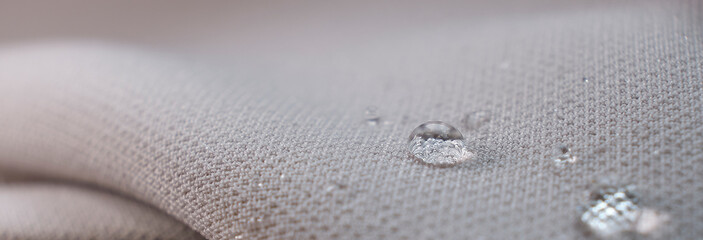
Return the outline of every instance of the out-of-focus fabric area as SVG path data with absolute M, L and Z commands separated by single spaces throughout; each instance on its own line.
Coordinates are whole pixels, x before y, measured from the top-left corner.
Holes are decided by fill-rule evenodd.
M 696 0 L 654 1 L 499 1 L 492 1 L 58 1 L 0 1 L 0 238 L 15 239 L 595 239 L 599 238 L 694 239 L 703 236 L 703 2 Z M 461 132 L 473 159 L 456 165 L 438 167 L 418 161 L 408 151 L 408 137 L 418 125 L 431 120 L 443 121 Z

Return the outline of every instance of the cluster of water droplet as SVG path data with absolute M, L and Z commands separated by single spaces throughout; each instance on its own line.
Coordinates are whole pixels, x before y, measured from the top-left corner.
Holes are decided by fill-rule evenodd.
M 611 186 L 606 186 L 592 192 L 589 203 L 585 206 L 580 218 L 581 223 L 597 236 L 607 238 L 620 236 L 624 233 L 632 233 L 646 235 L 652 232 L 669 219 L 667 214 L 652 209 L 639 207 L 639 197 L 633 192 L 634 186 L 619 187 Z M 439 121 L 429 121 L 418 126 L 411 133 L 408 142 L 408 148 L 412 156 L 427 164 L 438 166 L 452 166 L 473 159 L 475 154 L 469 151 L 462 133 L 456 128 L 446 123 Z M 489 121 L 488 112 L 478 111 L 466 115 L 462 120 L 463 126 L 474 131 Z M 578 159 L 565 144 L 557 148 L 557 156 L 553 161 L 560 166 L 576 163 Z M 374 126 L 380 123 L 381 119 L 373 107 L 366 110 L 366 121 L 368 125 Z M 588 78 L 584 77 L 583 81 L 588 83 Z

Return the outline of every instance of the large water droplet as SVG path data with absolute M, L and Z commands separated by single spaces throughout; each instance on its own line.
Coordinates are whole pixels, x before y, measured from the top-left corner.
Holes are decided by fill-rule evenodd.
M 440 121 L 431 121 L 422 124 L 413 130 L 409 138 L 409 149 L 412 155 L 417 158 L 428 164 L 442 166 L 449 166 L 464 162 L 474 157 L 474 154 L 467 149 L 463 136 L 455 127 Z
M 638 205 L 639 200 L 637 196 L 633 191 L 633 186 L 619 187 L 609 186 L 605 186 L 591 193 L 591 199 L 585 210 L 582 214 L 580 220 L 590 231 L 601 237 L 615 237 L 623 233 L 634 231 L 640 214 L 640 208 Z

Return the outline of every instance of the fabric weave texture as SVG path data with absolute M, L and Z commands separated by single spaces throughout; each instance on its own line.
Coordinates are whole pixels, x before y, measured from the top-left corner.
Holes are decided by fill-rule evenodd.
M 543 11 L 497 10 L 499 14 L 458 14 L 424 25 L 391 32 L 398 23 L 377 23 L 391 31 L 374 38 L 364 36 L 362 27 L 332 31 L 333 37 L 316 31 L 285 33 L 285 25 L 268 27 L 290 37 L 234 46 L 237 53 L 214 61 L 147 47 L 91 41 L 66 41 L 0 45 L 0 176 L 49 180 L 27 183 L 11 178 L 0 185 L 0 224 L 0 237 L 20 239 L 63 237 L 70 239 L 477 239 L 592 239 L 578 224 L 579 209 L 588 199 L 588 192 L 599 183 L 637 185 L 641 205 L 668 213 L 672 217 L 657 234 L 643 238 L 696 239 L 703 235 L 703 2 L 692 0 L 577 4 L 553 9 L 542 3 Z M 407 138 L 413 129 L 428 120 L 442 120 L 460 129 L 477 159 L 456 166 L 439 168 L 422 164 L 408 155 Z M 572 164 L 554 164 L 564 144 L 578 160 Z M 367 123 L 365 110 L 376 107 L 379 119 L 376 125 Z M 457 3 L 471 13 L 489 9 L 478 4 L 473 9 Z M 282 44 L 299 50 L 277 52 Z M 363 22 L 372 31 L 384 28 Z M 481 121 L 475 123 L 473 114 L 481 114 Z M 336 20 L 327 14 L 322 20 Z

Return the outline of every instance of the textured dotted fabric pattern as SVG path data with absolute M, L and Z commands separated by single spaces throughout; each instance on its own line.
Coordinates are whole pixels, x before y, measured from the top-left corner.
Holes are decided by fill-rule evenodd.
M 694 239 L 703 235 L 703 63 L 703 7 L 700 1 L 653 1 L 517 15 L 494 19 L 477 17 L 440 23 L 357 46 L 281 57 L 279 61 L 254 60 L 254 55 L 235 56 L 233 61 L 210 64 L 142 48 L 81 42 L 17 45 L 0 49 L 0 164 L 0 172 L 47 177 L 108 189 L 159 209 L 210 239 L 579 239 L 590 238 L 578 225 L 579 209 L 588 199 L 588 191 L 600 182 L 637 185 L 641 205 L 668 213 L 672 218 L 655 237 L 666 239 Z M 427 120 L 440 120 L 460 128 L 477 159 L 448 169 L 425 165 L 408 156 L 407 137 L 414 128 Z M 555 165 L 560 146 L 567 145 L 577 160 L 574 164 Z M 367 124 L 365 110 L 374 106 L 380 118 L 377 124 Z M 486 116 L 479 124 L 465 120 L 478 112 Z

